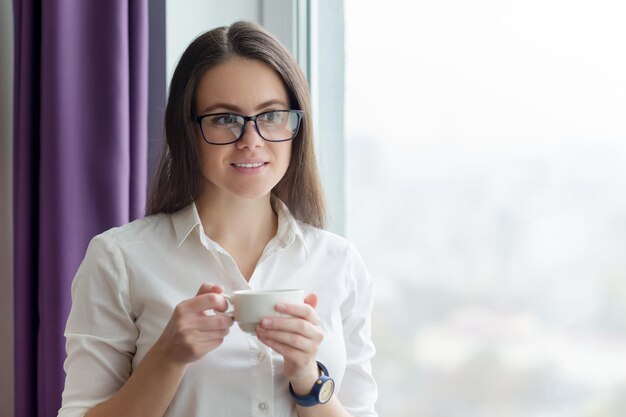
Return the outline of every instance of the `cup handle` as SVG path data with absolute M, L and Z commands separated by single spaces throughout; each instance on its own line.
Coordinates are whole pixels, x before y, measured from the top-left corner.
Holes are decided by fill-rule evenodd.
M 229 316 L 229 317 L 234 318 L 234 310 L 233 295 L 222 294 L 222 295 L 226 300 L 228 305 L 227 310 L 223 313 L 222 314 Z

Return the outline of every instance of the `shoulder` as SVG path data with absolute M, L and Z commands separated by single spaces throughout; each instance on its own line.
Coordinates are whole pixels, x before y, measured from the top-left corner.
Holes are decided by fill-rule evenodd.
M 124 225 L 112 228 L 93 237 L 88 244 L 84 257 L 77 272 L 77 277 L 96 275 L 101 276 L 102 274 L 113 277 L 117 280 L 124 276 L 129 253 L 134 254 L 144 255 L 150 251 L 155 243 L 163 240 L 163 236 L 168 233 L 173 234 L 167 229 L 172 229 L 169 215 L 160 214 L 136 220 Z
M 109 244 L 113 244 L 122 245 L 133 242 L 150 240 L 161 237 L 164 235 L 173 233 L 169 214 L 157 214 L 138 219 L 124 225 L 112 228 L 94 237 L 92 242 L 101 242 Z
M 344 237 L 329 231 L 315 227 L 309 224 L 297 220 L 297 222 L 303 237 L 304 243 L 308 252 L 332 258 L 340 258 L 350 266 L 358 265 L 362 265 L 363 261 L 357 249 L 354 244 Z
M 301 231 L 304 242 L 308 249 L 323 249 L 330 253 L 344 255 L 354 247 L 346 238 L 329 231 L 315 227 L 307 223 L 300 221 L 296 221 Z
M 138 250 L 143 253 L 148 249 L 157 245 L 162 245 L 168 241 L 175 241 L 173 229 L 170 219 L 170 215 L 166 214 L 159 214 L 138 219 L 124 225 L 111 228 L 95 236 L 90 240 L 85 252 L 85 262 L 96 260 L 101 262 L 107 259 L 123 263 L 123 260 L 127 258 L 124 254 L 130 250 L 134 253 Z
M 90 240 L 86 251 L 85 262 L 91 258 L 97 259 L 103 255 L 107 255 L 117 257 L 122 247 L 131 242 L 151 240 L 164 232 L 167 228 L 169 216 L 160 214 L 142 218 L 131 222 L 121 226 L 113 227 L 95 236 Z

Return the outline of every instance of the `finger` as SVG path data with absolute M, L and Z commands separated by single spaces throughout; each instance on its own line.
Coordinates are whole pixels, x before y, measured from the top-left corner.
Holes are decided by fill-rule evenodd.
M 302 303 L 303 304 L 286 304 L 280 303 L 276 305 L 275 309 L 279 312 L 307 320 L 308 321 L 315 325 L 319 325 L 321 322 L 315 310 L 311 305 Z
M 218 294 L 222 294 L 224 291 L 224 287 L 221 287 L 223 286 L 217 284 L 213 284 L 211 287 L 211 292 L 217 293 Z
M 298 318 L 291 318 L 271 317 L 269 318 L 264 318 L 259 325 L 263 330 L 273 330 L 298 334 L 311 339 L 319 339 L 322 333 L 318 326 L 306 320 Z
M 209 292 L 209 291 L 213 284 L 211 283 L 202 283 L 198 290 L 196 294 L 196 296 Z
M 221 295 L 217 293 L 211 291 L 211 292 L 198 295 L 193 298 L 188 300 L 184 302 L 184 308 L 194 313 L 202 313 L 206 310 L 213 310 L 222 312 L 226 311 L 227 305 L 225 298 Z
M 229 333 L 231 329 L 225 328 L 227 329 L 222 329 L 209 331 L 205 332 L 199 332 L 196 336 L 196 342 L 200 343 L 204 343 L 209 342 L 220 339 L 224 339 Z
M 234 322 L 232 318 L 228 316 L 224 315 L 214 315 L 210 316 L 199 316 L 192 322 L 192 326 L 196 329 L 200 331 L 210 331 L 231 328 Z
M 275 342 L 285 346 L 288 346 L 295 351 L 308 354 L 316 353 L 319 343 L 312 340 L 299 334 L 287 332 L 261 329 L 257 331 L 257 337 L 262 341 Z
M 196 294 L 196 296 L 204 294 L 213 292 L 214 293 L 222 293 L 223 291 L 224 290 L 222 286 L 216 284 L 210 283 L 202 283 Z
M 209 352 L 213 350 L 222 344 L 224 340 L 224 338 L 215 337 L 217 338 L 199 342 L 192 348 L 193 356 L 197 359 L 199 359 L 206 355 Z
M 312 294 L 309 294 L 305 297 L 304 302 L 305 303 L 311 306 L 311 307 L 315 309 L 317 307 L 318 303 L 318 298 L 316 294 L 314 293 L 310 293 Z
M 266 345 L 276 352 L 280 354 L 285 358 L 287 358 L 297 363 L 304 362 L 309 355 L 308 353 L 305 353 L 288 345 L 275 340 L 267 338 L 259 337 L 259 340 Z
M 195 349 L 199 348 L 203 344 L 210 343 L 215 341 L 222 340 L 229 334 L 229 329 L 223 329 L 207 332 L 201 332 L 197 331 L 187 335 L 181 345 L 189 349 Z

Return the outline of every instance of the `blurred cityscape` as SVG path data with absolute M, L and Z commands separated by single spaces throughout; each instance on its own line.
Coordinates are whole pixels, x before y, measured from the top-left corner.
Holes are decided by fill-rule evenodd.
M 626 173 L 581 184 L 575 173 L 549 168 L 568 158 L 574 172 L 579 165 L 598 170 L 606 168 L 589 164 L 594 154 L 569 155 L 560 153 L 557 160 L 529 161 L 527 170 L 511 170 L 513 163 L 524 164 L 517 155 L 491 155 L 494 162 L 477 161 L 473 169 L 459 169 L 459 161 L 450 160 L 450 150 L 431 151 L 419 158 L 440 161 L 440 174 L 422 168 L 399 150 L 387 159 L 381 141 L 353 138 L 348 142 L 349 238 L 358 246 L 375 280 L 376 296 L 373 330 L 378 352 L 374 365 L 381 392 L 379 406 L 381 416 L 465 417 L 623 417 L 626 413 L 626 192 Z M 621 154 L 626 163 L 626 147 L 606 154 Z M 475 160 L 481 156 L 467 151 L 463 157 Z
M 521 39 L 507 29 L 493 37 L 509 46 L 489 62 L 486 51 L 493 45 L 479 43 L 456 19 L 462 12 L 451 12 L 452 23 L 442 19 L 445 7 L 468 7 L 452 0 L 403 13 L 404 3 L 394 0 L 383 10 L 350 0 L 346 2 L 346 131 L 348 238 L 358 247 L 375 281 L 374 339 L 378 350 L 373 366 L 380 392 L 378 411 L 382 417 L 626 417 L 626 127 L 623 122 L 626 111 L 626 53 L 597 62 L 602 57 L 585 55 L 597 44 L 611 42 L 605 35 L 615 29 L 626 39 L 626 29 L 583 7 L 573 11 L 568 2 L 549 0 L 540 21 L 523 21 L 533 27 L 533 33 Z M 570 17 L 589 23 L 596 37 L 577 49 L 565 42 L 561 51 L 576 50 L 541 73 L 528 73 L 557 36 L 569 37 L 569 28 L 542 27 L 542 21 L 558 20 L 561 5 Z M 520 27 L 514 14 L 507 14 L 492 2 L 478 1 L 466 15 L 467 24 L 482 31 Z M 518 56 L 527 66 L 501 68 L 503 56 Z M 569 69 L 573 59 L 595 61 L 583 68 Z M 478 45 L 460 55 L 458 43 Z M 607 13 L 617 2 L 602 2 L 601 13 Z M 524 10 L 523 16 L 531 16 L 535 2 Z M 442 39 L 435 35 L 456 30 Z M 569 85 L 575 92 L 561 94 Z M 507 18 L 493 19 L 494 12 Z M 432 34 L 425 41 L 421 32 Z

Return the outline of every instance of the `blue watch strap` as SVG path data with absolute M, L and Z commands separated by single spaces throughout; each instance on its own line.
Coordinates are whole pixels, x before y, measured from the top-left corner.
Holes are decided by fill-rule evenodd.
M 321 362 L 317 361 L 318 368 L 322 373 L 315 383 L 309 394 L 305 395 L 299 395 L 294 392 L 291 383 L 289 383 L 289 391 L 291 396 L 298 405 L 306 407 L 314 406 L 322 403 L 319 397 L 321 389 L 324 385 L 329 383 L 333 385 L 333 391 L 334 389 L 334 381 L 329 377 L 328 370 Z

